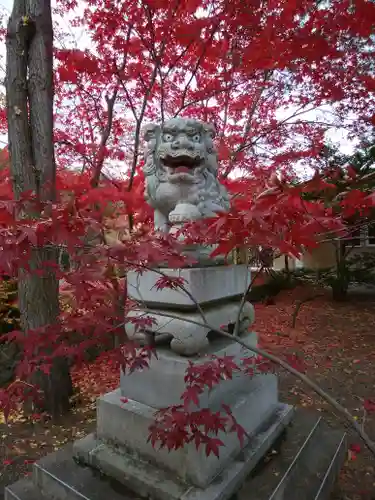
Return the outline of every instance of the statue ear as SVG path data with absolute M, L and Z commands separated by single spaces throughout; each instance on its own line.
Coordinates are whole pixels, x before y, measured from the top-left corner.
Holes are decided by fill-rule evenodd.
M 158 124 L 150 123 L 152 124 L 147 124 L 143 129 L 143 137 L 146 142 L 148 142 L 151 140 L 155 139 L 158 134 L 160 131 L 160 127 Z
M 216 130 L 213 124 L 207 124 L 205 123 L 203 127 L 206 134 L 212 139 L 216 136 Z

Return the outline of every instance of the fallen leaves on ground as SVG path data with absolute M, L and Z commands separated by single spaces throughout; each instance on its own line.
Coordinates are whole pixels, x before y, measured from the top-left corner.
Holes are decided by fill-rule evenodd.
M 375 297 L 364 296 L 352 297 L 347 302 L 339 303 L 331 301 L 328 294 L 303 304 L 298 314 L 295 329 L 291 328 L 291 319 L 297 303 L 313 292 L 306 288 L 298 288 L 290 292 L 283 292 L 277 297 L 274 305 L 260 305 L 256 307 L 256 320 L 253 329 L 260 333 L 260 341 L 264 348 L 284 358 L 290 353 L 296 353 L 304 358 L 307 368 L 307 375 L 314 379 L 327 392 L 334 397 L 349 410 L 357 421 L 362 424 L 365 414 L 365 430 L 375 440 L 375 362 Z M 349 441 L 348 458 L 340 474 L 340 480 L 333 496 L 334 500 L 375 500 L 375 459 L 367 450 L 356 434 L 348 429 Z M 281 397 L 284 401 L 321 412 L 332 425 L 338 427 L 344 425 L 337 414 L 333 412 L 329 405 L 289 373 L 280 376 L 280 389 Z
M 65 416 L 59 422 L 53 423 L 44 415 L 35 415 L 34 419 L 27 419 L 21 411 L 12 415 L 8 425 L 0 421 L 0 499 L 2 499 L 4 486 L 13 482 L 22 476 L 30 474 L 32 463 L 51 452 L 56 451 L 66 444 L 82 437 L 95 430 L 96 414 L 96 399 L 102 394 L 115 389 L 119 384 L 119 371 L 104 361 L 84 365 L 72 370 L 72 379 L 77 394 L 73 398 L 73 408 L 70 414 Z

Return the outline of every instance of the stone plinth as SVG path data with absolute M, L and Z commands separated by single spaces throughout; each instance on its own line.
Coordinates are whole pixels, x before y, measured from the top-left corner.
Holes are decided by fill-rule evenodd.
M 267 500 L 274 498 L 313 500 L 328 498 L 347 455 L 347 440 L 344 432 L 327 424 L 317 412 L 304 409 L 297 410 L 287 430 L 275 440 L 278 429 L 283 427 L 290 412 L 289 408 L 280 406 L 280 410 L 272 415 L 272 419 L 266 421 L 255 437 L 205 489 L 190 486 L 182 482 L 176 482 L 176 477 L 148 462 L 136 459 L 98 440 L 92 433 L 75 444 L 76 456 L 73 460 L 71 443 L 32 464 L 32 474 L 5 488 L 4 500 L 140 500 L 140 496 L 155 500 L 226 500 Z M 271 444 L 273 452 L 259 462 L 259 466 L 247 477 L 248 473 Z M 86 463 L 90 463 L 92 467 L 85 467 L 77 463 L 77 455 Z
M 154 408 L 161 408 L 181 404 L 181 395 L 184 391 L 186 386 L 184 379 L 189 363 L 200 364 L 207 362 L 212 354 L 219 356 L 233 356 L 235 362 L 241 364 L 242 359 L 254 356 L 252 352 L 243 348 L 238 344 L 225 339 L 215 340 L 214 346 L 210 345 L 198 356 L 187 358 L 179 356 L 166 347 L 157 349 L 157 358 L 153 356 L 147 369 L 129 374 L 121 374 L 121 380 L 120 385 L 122 396 L 139 402 Z M 233 379 L 224 381 L 219 385 L 201 395 L 200 402 L 202 406 L 219 409 L 223 401 L 230 405 L 232 400 L 236 400 L 241 392 L 247 393 L 260 384 L 258 380 L 242 373 L 233 375 Z M 257 347 L 257 334 L 249 333 L 243 340 L 251 346 Z
M 227 328 L 231 325 L 235 325 L 239 310 L 239 303 L 231 302 L 214 305 L 204 309 L 204 319 L 200 311 L 189 311 L 184 310 L 177 313 L 166 309 L 151 309 L 146 312 L 134 310 L 128 313 L 128 318 L 148 315 L 146 316 L 153 319 L 153 323 L 150 329 L 156 332 L 156 338 L 161 337 L 163 334 L 171 337 L 171 342 L 170 346 L 175 353 L 186 356 L 190 356 L 207 351 L 208 344 L 207 336 L 211 328 L 202 326 L 207 323 L 212 328 L 219 328 L 223 326 Z M 246 303 L 240 315 L 240 333 L 247 332 L 254 319 L 254 311 L 253 307 L 250 303 Z M 126 327 L 126 331 L 129 338 L 136 339 L 140 333 L 133 324 L 129 322 Z
M 135 494 L 129 498 L 144 498 L 150 500 L 229 500 L 240 488 L 249 474 L 259 462 L 290 422 L 293 416 L 293 409 L 287 405 L 279 404 L 272 415 L 263 424 L 255 434 L 251 441 L 237 455 L 230 459 L 227 465 L 214 479 L 207 487 L 201 488 L 181 480 L 173 473 L 149 460 L 132 454 L 120 447 L 111 445 L 99 439 L 92 433 L 74 444 L 74 455 L 76 460 L 97 470 L 105 476 L 114 479 L 132 490 Z
M 150 270 L 141 274 L 134 271 L 127 273 L 128 294 L 135 300 L 146 304 L 150 307 L 170 308 L 179 310 L 184 309 L 196 309 L 196 302 L 202 306 L 242 296 L 250 282 L 250 272 L 246 265 L 220 265 L 212 267 L 169 269 L 162 269 L 154 271 Z M 184 286 L 191 296 L 195 298 L 195 303 L 184 290 L 167 288 L 156 290 L 156 283 L 161 277 L 161 271 L 165 276 L 183 278 L 185 281 Z
M 197 450 L 193 443 L 186 446 L 182 449 L 170 452 L 166 449 L 154 448 L 147 440 L 150 425 L 154 422 L 155 408 L 143 404 L 129 399 L 126 404 L 121 403 L 121 391 L 117 390 L 102 397 L 98 402 L 97 425 L 97 437 L 105 442 L 117 445 L 132 456 L 136 456 L 152 462 L 156 466 L 174 473 L 180 480 L 201 488 L 207 487 L 217 474 L 221 472 L 230 461 L 232 456 L 240 452 L 240 443 L 235 433 L 219 433 L 218 437 L 223 441 L 225 446 L 221 448 L 219 458 L 212 454 L 207 458 L 204 447 Z M 231 406 L 232 411 L 237 420 L 249 434 L 254 434 L 259 426 L 269 418 L 277 408 L 277 381 L 273 375 L 259 376 L 251 391 L 246 395 L 241 395 Z
M 241 266 L 231 265 L 222 265 L 205 268 L 177 269 L 163 269 L 141 273 L 129 273 L 127 284 L 128 288 L 128 295 L 139 302 L 140 310 L 133 310 L 128 313 L 128 318 L 135 318 L 147 316 L 153 319 L 153 325 L 147 329 L 153 332 L 156 339 L 167 339 L 172 350 L 180 355 L 191 356 L 202 352 L 208 345 L 207 335 L 211 329 L 201 324 L 207 324 L 214 328 L 235 326 L 242 297 L 250 282 L 250 273 L 246 265 Z M 253 307 L 250 303 L 246 302 L 240 313 L 239 332 L 240 336 L 246 333 L 254 320 L 254 312 Z M 184 286 L 187 290 L 166 288 L 157 290 L 156 285 L 162 274 L 172 277 L 179 277 L 185 280 Z M 147 340 L 147 334 L 138 327 L 136 322 L 129 321 L 125 327 L 129 338 L 143 342 Z
M 171 345 L 158 345 L 157 358 L 152 357 L 149 368 L 121 376 L 120 388 L 99 398 L 97 408 L 97 430 L 95 435 L 75 444 L 76 456 L 86 463 L 123 482 L 143 496 L 162 500 L 226 498 L 238 488 L 240 479 L 256 464 L 291 418 L 292 408 L 278 402 L 277 376 L 271 374 L 249 377 L 242 372 L 234 373 L 232 379 L 224 380 L 210 391 L 206 390 L 199 398 L 199 407 L 209 409 L 214 412 L 223 411 L 222 404 L 228 405 L 237 421 L 245 430 L 247 438 L 245 453 L 236 433 L 219 433 L 217 437 L 224 443 L 218 459 L 213 453 L 207 457 L 204 446 L 197 450 L 194 443 L 186 444 L 182 449 L 170 451 L 153 447 L 148 438 L 157 410 L 179 404 L 186 385 L 184 379 L 189 364 L 199 365 L 215 357 L 230 356 L 238 365 L 255 354 L 233 340 L 209 334 L 211 329 L 233 328 L 239 316 L 239 336 L 249 347 L 257 345 L 257 335 L 248 331 L 254 320 L 254 306 L 246 302 L 239 315 L 241 299 L 250 282 L 250 274 L 246 266 L 231 265 L 188 269 L 151 271 L 141 274 L 131 273 L 128 278 L 128 294 L 139 302 L 140 310 L 130 311 L 129 316 L 151 316 L 154 321 L 149 329 L 156 338 L 168 338 Z M 161 274 L 184 278 L 187 291 L 155 288 Z M 141 339 L 140 335 L 150 335 L 150 331 L 141 331 L 130 321 L 126 327 L 129 338 Z M 191 411 L 196 410 L 192 403 Z
M 242 464 L 239 470 L 249 470 L 262 456 L 291 418 L 292 408 L 278 402 L 277 376 L 270 374 L 261 374 L 251 377 L 242 374 L 235 374 L 232 380 L 224 380 L 213 389 L 202 394 L 199 403 L 200 407 L 220 411 L 224 403 L 228 405 L 237 421 L 251 438 L 246 444 L 248 460 L 238 458 L 242 452 L 240 441 L 235 433 L 219 433 L 218 437 L 222 440 L 225 446 L 221 448 L 219 458 L 212 454 L 207 458 L 204 447 L 197 450 L 193 442 L 182 449 L 171 451 L 155 448 L 147 440 L 157 409 L 181 403 L 180 397 L 185 388 L 184 377 L 189 361 L 165 349 L 159 349 L 157 359 L 153 358 L 149 368 L 129 375 L 121 375 L 121 388 L 99 398 L 97 409 L 97 430 L 95 438 L 76 443 L 76 454 L 82 460 L 108 473 L 116 463 L 117 476 L 123 476 L 124 484 L 131 485 L 139 482 L 145 467 L 162 480 L 171 482 L 176 495 L 168 496 L 161 492 L 155 496 L 154 486 L 145 484 L 141 490 L 162 500 L 166 498 L 177 499 L 182 492 L 195 491 L 193 498 L 200 498 L 199 494 L 209 491 L 219 475 L 223 474 L 235 464 L 237 470 L 239 460 Z M 188 359 L 192 364 L 200 364 L 211 359 L 211 355 L 219 356 L 232 356 L 236 363 L 254 355 L 234 341 L 217 341 L 203 355 Z M 250 333 L 243 340 L 254 347 L 257 341 L 255 333 Z

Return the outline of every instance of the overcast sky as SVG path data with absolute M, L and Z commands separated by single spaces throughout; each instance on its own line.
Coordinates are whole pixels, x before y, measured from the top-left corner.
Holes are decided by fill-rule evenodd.
M 11 10 L 13 4 L 13 0 L 2 0 L 1 3 L 1 5 L 5 8 L 9 10 Z

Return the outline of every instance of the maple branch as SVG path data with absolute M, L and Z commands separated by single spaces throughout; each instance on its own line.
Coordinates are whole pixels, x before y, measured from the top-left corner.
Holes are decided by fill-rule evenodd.
M 249 345 L 237 337 L 233 339 L 239 344 L 253 352 L 267 359 L 280 366 L 303 382 L 303 383 L 309 387 L 339 412 L 344 418 L 354 429 L 361 438 L 373 455 L 375 456 L 375 443 L 359 424 L 349 411 L 311 379 L 307 376 L 300 372 L 278 357 L 261 349 Z M 221 330 L 216 329 L 215 332 L 227 338 L 232 340 L 232 335 Z
M 182 110 L 186 109 L 190 105 L 185 105 L 186 96 L 192 82 L 201 66 L 201 63 L 207 51 L 209 42 L 212 40 L 219 26 L 220 22 L 221 21 L 217 20 L 213 27 L 213 28 L 203 48 L 202 52 L 199 57 L 191 73 L 190 77 L 183 90 L 181 98 L 181 106 L 177 111 L 174 116 L 178 116 Z M 225 89 L 221 90 L 225 92 Z
M 98 155 L 92 179 L 91 180 L 91 187 L 97 187 L 100 179 L 105 158 L 105 149 L 106 145 L 111 133 L 113 121 L 113 116 L 114 106 L 118 95 L 119 89 L 119 83 L 117 83 L 114 89 L 111 97 L 108 95 L 105 96 L 105 100 L 107 105 L 107 120 L 105 125 L 102 129 L 101 138 L 99 146 L 97 155 Z M 128 52 L 125 52 L 124 59 L 119 69 L 118 70 L 115 62 L 114 64 L 117 72 L 122 72 L 125 67 L 127 62 Z M 133 27 L 131 23 L 128 30 L 126 41 L 128 45 L 130 38 Z
M 235 327 L 232 335 L 236 337 L 239 336 L 240 318 L 243 309 L 246 302 L 247 297 L 254 283 L 264 268 L 264 267 L 263 263 L 260 268 L 257 271 L 248 286 L 245 290 L 242 296 L 241 302 L 239 308 L 238 314 L 236 320 Z
M 347 186 L 346 191 L 346 192 L 352 190 L 354 185 L 354 187 L 359 187 L 366 183 L 375 179 L 375 170 L 374 172 L 370 172 L 370 173 L 363 176 L 359 179 L 358 180 L 354 179 L 350 182 L 349 186 Z
M 283 125 L 288 124 L 289 120 L 306 113 L 313 111 L 318 107 L 316 106 L 311 107 L 313 108 L 308 109 L 304 109 L 306 105 L 301 105 L 296 111 L 287 117 L 282 120 L 278 121 L 276 125 L 272 126 L 267 129 L 262 133 L 253 141 L 249 144 L 249 146 L 244 146 L 242 150 L 246 149 L 251 145 L 255 145 L 258 141 L 260 139 L 268 134 L 273 131 L 279 128 Z
M 213 98 L 224 92 L 226 93 L 230 91 L 231 90 L 235 90 L 242 85 L 242 82 L 238 82 L 223 88 L 222 88 L 210 91 L 212 92 L 206 97 L 208 101 Z M 187 103 L 183 106 L 181 106 L 178 110 L 173 116 L 175 117 L 184 110 L 193 105 L 202 102 L 202 97 L 198 97 L 198 98 L 192 100 Z
M 99 124 L 101 120 L 100 117 L 100 111 L 98 103 L 98 99 L 94 97 L 95 96 L 83 87 L 85 86 L 81 83 L 83 82 L 77 82 L 76 85 L 78 89 L 86 95 L 89 99 L 93 101 L 94 106 L 96 113 L 98 119 Z M 84 100 L 81 101 L 84 102 Z
M 151 78 L 151 82 L 144 96 L 143 102 L 138 120 L 136 121 L 136 125 L 134 143 L 134 151 L 128 187 L 128 192 L 130 192 L 132 188 L 138 160 L 139 154 L 139 148 L 141 129 L 142 123 L 148 100 L 155 82 L 158 69 L 158 65 L 155 65 Z
M 365 229 L 368 225 L 368 221 L 364 220 L 356 224 L 350 225 L 350 230 L 348 230 L 348 227 L 343 227 L 345 228 L 335 230 L 334 234 L 331 236 L 323 239 L 319 239 L 319 243 L 330 242 L 332 242 L 339 239 L 340 240 L 344 240 L 349 237 L 349 239 L 351 235 L 358 230 Z M 327 230 L 317 233 L 317 236 L 325 234 L 327 234 Z M 340 236 L 341 233 L 344 233 L 344 235 Z M 321 226 L 323 227 L 322 223 Z
M 223 139 L 225 135 L 225 132 L 228 121 L 228 111 L 230 99 L 229 100 L 230 94 L 230 93 L 228 89 L 226 87 L 225 91 L 225 95 L 224 114 L 223 121 L 221 131 L 219 138 L 219 141 Z
M 100 144 L 99 143 L 98 159 L 95 164 L 95 170 L 91 182 L 92 187 L 97 187 L 100 179 L 101 173 L 103 167 L 105 156 L 104 151 L 111 132 L 113 120 L 113 112 L 114 106 L 118 93 L 118 88 L 116 88 L 113 93 L 111 97 L 105 95 L 105 99 L 107 104 L 107 111 L 108 115 L 107 118 L 107 122 L 102 132 Z
M 250 133 L 252 123 L 255 112 L 265 89 L 265 85 L 266 83 L 272 75 L 273 72 L 269 70 L 264 71 L 263 82 L 261 86 L 259 87 L 253 102 L 249 110 L 248 118 L 244 129 L 242 145 L 239 146 L 233 154 L 229 165 L 223 175 L 224 179 L 228 177 L 238 156 L 242 150 L 241 147 L 246 141 Z
M 121 186 L 113 179 L 106 174 L 102 172 L 101 176 L 114 185 L 117 189 L 121 190 Z M 93 161 L 89 156 L 84 153 L 80 152 L 78 152 L 82 157 L 86 161 L 94 168 L 95 167 L 95 163 Z M 73 148 L 74 148 L 74 144 L 67 140 L 66 139 L 62 140 L 56 141 L 56 144 L 65 145 L 69 146 Z
M 129 104 L 135 120 L 137 120 L 137 117 L 135 107 L 130 97 L 130 95 L 122 78 L 120 72 L 120 68 L 117 68 L 115 63 L 115 73 L 117 77 L 119 82 L 123 89 Z M 129 44 L 131 33 L 133 29 L 133 25 L 130 25 L 129 28 L 126 39 L 126 46 L 130 45 Z M 125 69 L 128 53 L 126 53 L 124 59 L 124 61 L 122 65 L 122 71 Z
M 224 110 L 224 114 L 222 126 L 221 131 L 219 138 L 219 141 L 223 139 L 225 135 L 225 132 L 228 121 L 228 114 L 230 99 L 230 88 L 233 84 L 233 73 L 234 67 L 232 64 L 232 70 L 230 75 L 231 79 L 231 83 L 227 82 L 226 82 L 224 90 L 225 94 L 224 101 L 225 99 Z M 228 73 L 229 71 L 231 69 L 228 69 Z
M 204 323 L 190 319 L 184 318 L 183 321 L 211 330 L 219 335 L 235 342 L 249 350 L 280 366 L 300 380 L 309 387 L 333 407 L 337 410 L 339 414 L 343 416 L 345 421 L 348 422 L 360 437 L 370 451 L 375 457 L 375 443 L 356 421 L 349 411 L 325 391 L 317 384 L 307 376 L 300 372 L 278 357 L 262 349 L 249 344 L 239 338 L 232 335 L 219 328 L 213 326 L 206 322 Z M 177 315 L 158 311 L 158 315 L 173 319 L 183 320 Z M 147 311 L 152 312 L 152 309 L 147 309 Z
M 176 66 L 179 61 L 183 59 L 183 58 L 187 53 L 189 49 L 190 49 L 194 42 L 194 39 L 187 44 L 181 52 L 176 58 L 169 66 L 169 67 L 166 72 L 165 77 L 168 77 L 170 73 Z
M 343 228 L 335 231 L 333 235 L 329 238 L 323 239 L 319 239 L 319 243 L 328 242 L 332 243 L 335 247 L 336 257 L 337 264 L 340 260 L 339 255 L 339 244 L 343 241 L 345 241 L 345 237 L 347 237 L 348 230 L 347 226 Z M 313 215 L 311 215 L 306 206 L 305 201 L 301 196 L 301 203 L 304 210 L 307 215 L 312 216 L 315 222 L 323 229 L 322 233 L 318 233 L 317 236 L 321 234 L 327 234 L 327 231 L 324 225 Z M 368 225 L 368 221 L 364 220 L 366 221 L 362 221 L 356 225 L 352 225 L 350 228 L 352 233 L 359 229 L 360 230 Z M 351 247 L 344 256 L 344 258 L 347 258 L 349 254 L 354 248 L 355 244 L 353 243 Z M 337 233 L 341 232 L 346 232 L 345 236 L 337 236 Z M 349 236 L 351 234 L 349 231 Z
M 288 126 L 304 124 L 320 125 L 328 128 L 335 127 L 337 128 L 338 126 L 337 124 L 320 120 L 305 120 L 301 119 L 299 120 L 287 123 L 284 123 L 284 125 Z M 349 129 L 344 124 L 340 124 L 340 128 L 345 129 Z
M 164 54 L 167 40 L 163 40 L 158 56 L 153 49 L 148 46 L 142 34 L 137 32 L 145 47 L 150 53 L 154 60 L 154 67 L 150 78 L 150 82 L 147 88 L 144 83 L 145 92 L 141 108 L 138 119 L 135 117 L 136 121 L 136 125 L 134 143 L 134 150 L 129 182 L 128 187 L 128 192 L 130 192 L 133 186 L 134 179 L 139 155 L 139 148 L 141 129 L 142 124 L 148 101 L 149 98 L 155 83 L 159 68 L 161 59 Z M 152 27 L 152 14 L 148 6 L 145 6 L 142 2 L 142 5 L 146 10 L 148 16 L 148 20 Z M 129 217 L 129 223 L 132 227 L 132 217 Z M 139 73 L 140 80 L 143 81 L 141 74 Z M 177 1 L 175 9 L 177 8 L 178 4 Z
M 295 329 L 297 317 L 302 306 L 304 304 L 307 302 L 315 300 L 315 299 L 323 296 L 323 294 L 321 293 L 317 293 L 304 299 L 297 301 L 296 306 L 292 315 L 291 323 L 291 327 Z
M 154 27 L 152 21 L 152 13 L 149 5 L 145 5 L 144 2 L 142 5 L 145 9 L 149 24 L 152 43 L 149 50 L 151 55 L 154 60 L 155 64 L 155 68 L 157 68 L 157 73 L 160 79 L 160 111 L 162 124 L 164 121 L 164 108 L 165 98 L 164 87 L 165 79 L 163 76 L 161 66 L 161 59 L 164 54 L 165 43 L 164 39 L 158 56 L 155 49 L 156 43 L 156 37 Z M 174 6 L 171 10 L 173 16 L 177 10 L 178 4 L 178 0 Z M 155 79 L 156 81 L 156 74 Z
M 165 115 L 164 111 L 165 105 L 165 79 L 163 76 L 160 66 L 158 66 L 158 71 L 160 82 L 160 110 L 161 120 L 163 124 L 165 120 Z
M 126 97 L 127 101 L 129 105 L 135 120 L 138 121 L 138 119 L 136 111 L 134 104 L 131 99 L 131 97 L 127 88 L 125 84 L 117 72 L 118 79 L 119 77 L 120 85 L 121 85 Z
M 271 125 L 273 126 L 267 128 L 255 138 L 249 142 L 240 146 L 236 151 L 237 155 L 242 152 L 255 146 L 259 140 L 263 138 L 272 132 L 278 129 L 282 126 L 288 124 L 289 120 L 296 117 L 301 115 L 312 111 L 318 107 L 316 106 L 309 109 L 304 109 L 306 105 L 302 105 L 293 113 L 284 119 L 277 122 L 276 125 Z
M 244 131 L 243 135 L 245 141 L 248 136 L 250 132 L 253 116 L 255 112 L 260 100 L 265 89 L 265 85 L 272 75 L 272 71 L 268 70 L 267 70 L 265 71 L 264 72 L 263 81 L 261 86 L 262 87 L 258 88 L 258 91 L 252 104 L 249 111 L 249 115 Z

